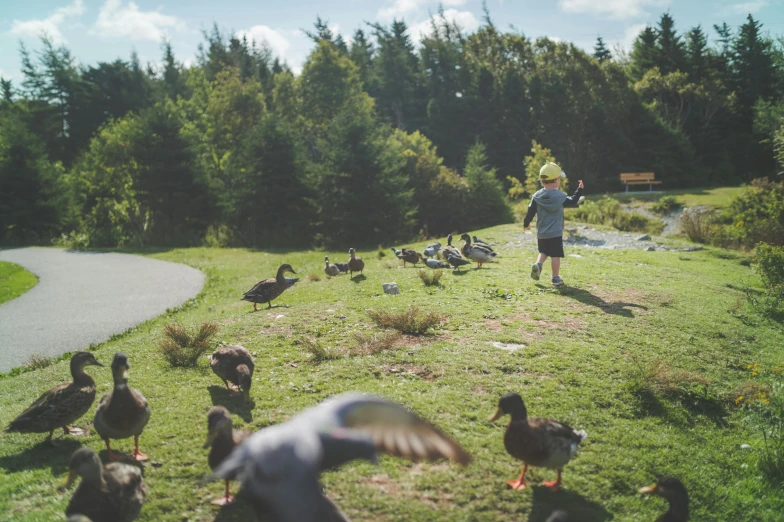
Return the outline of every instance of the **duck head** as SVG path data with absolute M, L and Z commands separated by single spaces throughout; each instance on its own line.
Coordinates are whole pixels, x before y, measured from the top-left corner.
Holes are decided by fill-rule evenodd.
M 349 249 L 349 253 L 352 259 L 355 257 L 355 250 L 353 247 Z
M 103 469 L 101 461 L 93 450 L 88 447 L 81 447 L 74 452 L 69 463 L 69 473 L 65 487 L 68 488 L 75 480 L 77 476 L 101 489 L 103 491 L 108 491 L 107 485 L 103 477 Z
M 227 409 L 222 406 L 215 406 L 209 410 L 207 417 L 208 431 L 207 439 L 203 447 L 207 448 L 211 446 L 219 434 L 227 432 L 231 436 L 232 426 L 231 416 Z
M 249 367 L 244 364 L 240 364 L 236 369 L 238 376 L 238 382 L 244 398 L 245 402 L 248 403 L 250 402 L 250 391 L 252 382 L 251 373 Z
M 129 368 L 127 357 L 125 354 L 120 352 L 115 354 L 114 358 L 111 365 L 113 379 L 115 384 L 114 386 L 127 384 Z
M 507 393 L 500 398 L 497 409 L 493 416 L 489 420 L 492 422 L 507 414 L 511 416 L 513 420 L 525 420 L 527 417 L 527 410 L 522 398 L 518 393 Z
M 641 488 L 638 493 L 645 494 L 654 494 L 664 498 L 670 503 L 670 511 L 681 515 L 682 520 L 688 520 L 688 509 L 689 499 L 687 491 L 682 482 L 677 478 L 670 476 L 661 476 L 653 485 Z
M 74 374 L 82 372 L 86 366 L 93 365 L 103 367 L 103 365 L 96 360 L 93 354 L 89 352 L 81 351 L 73 355 L 70 362 L 71 373 Z
M 290 264 L 284 264 L 279 267 L 278 273 L 282 275 L 283 274 L 287 272 L 289 272 L 293 274 L 297 274 L 296 273 L 293 269 Z
M 466 233 L 465 233 L 461 235 L 461 239 L 465 241 L 465 242 L 469 244 L 471 243 L 471 239 L 470 236 Z

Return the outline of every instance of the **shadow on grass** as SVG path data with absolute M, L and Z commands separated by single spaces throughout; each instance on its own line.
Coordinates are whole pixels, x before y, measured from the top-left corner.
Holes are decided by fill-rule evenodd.
M 604 509 L 600 504 L 586 499 L 578 493 L 563 488 L 555 492 L 544 486 L 533 486 L 533 503 L 531 512 L 528 518 L 528 522 L 544 522 L 556 510 L 561 510 L 566 512 L 570 521 L 591 522 L 601 522 L 613 519 L 613 515 Z
M 453 270 L 450 272 L 454 275 L 457 275 L 462 276 L 470 273 L 469 271 L 457 270 Z
M 617 301 L 618 302 L 608 302 L 586 290 L 578 288 L 567 287 L 560 291 L 562 295 L 569 297 L 587 305 L 597 307 L 606 313 L 629 318 L 634 318 L 633 308 L 644 310 L 648 310 L 648 307 L 634 303 Z
M 4 468 L 8 472 L 49 467 L 54 475 L 59 475 L 67 472 L 70 459 L 74 451 L 82 446 L 81 442 L 72 438 L 55 439 L 56 447 L 42 441 L 30 448 L 26 449 L 19 454 L 0 457 L 0 468 Z
M 358 283 L 363 281 L 367 279 L 367 277 L 363 274 L 359 274 L 354 276 L 352 277 L 354 278 L 350 278 L 351 281 L 355 283 Z
M 663 397 L 649 390 L 638 390 L 632 394 L 637 398 L 639 410 L 641 416 L 659 417 L 669 423 L 683 427 L 692 426 L 695 421 L 694 417 L 701 416 L 711 421 L 719 428 L 724 428 L 728 426 L 726 419 L 728 414 L 726 404 L 718 398 L 704 397 L 692 394 L 685 394 L 672 397 Z
M 223 387 L 215 385 L 211 385 L 208 389 L 213 405 L 218 405 L 226 407 L 230 412 L 239 416 L 247 423 L 252 422 L 252 411 L 254 406 L 254 402 L 251 395 L 251 403 L 245 403 L 243 396 L 231 396 L 228 390 Z
M 248 503 L 238 495 L 235 502 L 221 507 L 214 520 L 214 522 L 235 522 L 256 520 L 253 508 Z M 237 483 L 233 482 L 231 487 L 236 487 Z

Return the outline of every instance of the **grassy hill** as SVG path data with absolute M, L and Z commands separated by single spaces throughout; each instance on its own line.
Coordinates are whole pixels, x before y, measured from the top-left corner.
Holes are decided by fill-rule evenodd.
M 278 422 L 332 394 L 350 390 L 376 392 L 407 405 L 454 436 L 476 457 L 465 470 L 448 464 L 417 464 L 385 457 L 379 466 L 353 464 L 323 477 L 328 492 L 354 520 L 543 521 L 554 508 L 565 509 L 577 521 L 651 521 L 667 508 L 661 499 L 638 496 L 637 489 L 664 473 L 679 476 L 690 490 L 693 520 L 779 520 L 784 508 L 782 491 L 759 476 L 753 451 L 761 446 L 761 435 L 748 429 L 735 402 L 739 388 L 750 379 L 749 363 L 769 367 L 784 360 L 784 331 L 748 310 L 741 287 L 760 284 L 742 254 L 710 249 L 696 252 L 568 249 L 561 273 L 569 287 L 558 292 L 545 280 L 536 283 L 527 276 L 536 245 L 518 224 L 477 231 L 478 236 L 498 244 L 499 262 L 443 276 L 440 287 L 424 287 L 417 271 L 387 256 L 378 261 L 375 251 L 359 252 L 366 262 L 365 279 L 325 278 L 322 268 L 324 252 L 265 252 L 242 249 L 180 249 L 145 253 L 156 258 L 188 264 L 206 272 L 209 281 L 200 296 L 180 309 L 148 322 L 94 349 L 97 359 L 108 366 L 115 351 L 127 353 L 131 367 L 130 384 L 145 393 L 153 412 L 140 447 L 151 458 L 143 467 L 150 494 L 139 521 L 248 520 L 249 509 L 240 505 L 220 510 L 208 502 L 222 492 L 221 484 L 198 484 L 209 471 L 203 445 L 206 435 L 206 411 L 215 403 L 231 409 L 236 425 L 257 429 Z M 94 434 L 84 439 L 65 437 L 58 449 L 40 445 L 44 435 L 0 435 L 0 466 L 6 473 L 0 484 L 0 512 L 17 521 L 60 520 L 70 495 L 56 490 L 64 482 L 70 455 L 81 443 L 105 453 L 102 441 Z M 555 418 L 589 433 L 576 459 L 565 469 L 562 489 L 554 494 L 537 483 L 555 478 L 554 472 L 534 468 L 529 477 L 534 486 L 522 492 L 510 491 L 504 482 L 516 477 L 521 468 L 502 448 L 503 423 L 488 423 L 501 393 L 518 391 L 527 402 L 529 415 Z M 204 359 L 197 369 L 170 369 L 157 349 L 164 324 L 175 321 L 190 327 L 209 320 L 220 323 L 219 341 L 243 344 L 257 357 L 252 407 L 228 396 Z M 445 315 L 447 322 L 427 336 L 401 338 L 393 348 L 371 355 L 358 355 L 356 336 L 383 335 L 364 310 L 405 311 L 412 305 Z M 67 360 L 50 367 L 0 379 L 0 424 L 5 425 L 44 390 L 68 379 Z M 238 298 L 260 278 L 272 276 L 281 263 L 290 263 L 303 280 L 277 300 L 273 309 L 257 311 Z M 112 387 L 109 369 L 90 367 L 102 394 Z M 315 340 L 329 357 L 318 361 L 308 352 Z M 384 295 L 383 282 L 398 282 L 401 295 Z M 131 451 L 132 439 L 113 443 L 114 449 Z M 347 258 L 345 253 L 328 252 L 333 262 Z M 94 408 L 77 424 L 89 427 Z
M 36 285 L 38 281 L 36 276 L 16 264 L 0 261 L 0 304 L 15 298 L 23 294 Z

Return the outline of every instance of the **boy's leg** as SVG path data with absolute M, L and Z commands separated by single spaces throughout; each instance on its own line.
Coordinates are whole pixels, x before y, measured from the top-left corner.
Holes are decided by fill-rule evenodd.
M 559 276 L 560 266 L 561 262 L 561 258 L 553 257 L 552 259 L 551 257 L 552 276 L 554 277 Z
M 539 280 L 542 269 L 542 263 L 546 260 L 548 256 L 542 253 L 539 253 L 536 263 L 533 264 L 531 270 L 531 277 L 535 280 Z
M 547 255 L 543 253 L 539 253 L 537 260 L 537 263 L 541 265 L 542 264 L 545 262 L 548 257 Z

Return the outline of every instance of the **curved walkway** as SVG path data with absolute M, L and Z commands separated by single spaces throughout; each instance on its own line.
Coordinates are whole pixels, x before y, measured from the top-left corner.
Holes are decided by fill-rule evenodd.
M 105 341 L 112 336 L 181 304 L 199 293 L 205 282 L 204 273 L 184 265 L 129 254 L 75 252 L 52 248 L 23 248 L 0 251 L 0 260 L 16 263 L 35 274 L 40 282 L 28 292 L 17 298 L 0 305 L 0 373 L 22 365 L 31 354 L 55 356 Z

